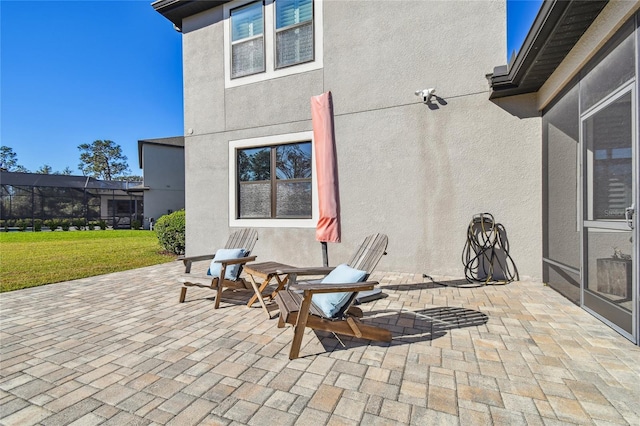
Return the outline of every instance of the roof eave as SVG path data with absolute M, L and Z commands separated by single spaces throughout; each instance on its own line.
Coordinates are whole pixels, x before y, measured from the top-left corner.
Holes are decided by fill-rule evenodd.
M 182 31 L 182 20 L 185 18 L 207 10 L 213 8 L 220 6 L 225 3 L 229 2 L 231 0 L 157 0 L 151 4 L 155 11 L 159 13 L 174 24 L 175 29 Z
M 537 92 L 542 85 L 558 66 L 580 37 L 570 40 L 562 39 L 563 35 L 559 35 L 556 30 L 563 25 L 573 25 L 576 34 L 582 35 L 605 6 L 608 0 L 595 1 L 591 0 L 545 0 L 520 50 L 509 66 L 496 67 L 492 74 L 487 75 L 491 88 L 490 100 L 513 95 Z M 565 41 L 565 50 L 561 56 L 553 60 L 541 59 L 546 50 L 557 39 Z M 587 18 L 574 23 L 572 14 L 579 12 L 583 14 L 584 5 L 590 5 Z M 537 65 L 543 64 L 547 65 L 545 73 L 535 69 Z
M 138 140 L 138 152 L 139 168 L 143 169 L 143 162 L 142 153 L 143 145 L 157 145 L 177 148 L 184 149 L 184 136 L 177 136 L 173 137 L 151 139 Z

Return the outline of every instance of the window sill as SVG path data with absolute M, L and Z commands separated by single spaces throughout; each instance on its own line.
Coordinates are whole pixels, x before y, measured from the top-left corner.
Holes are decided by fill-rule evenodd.
M 315 228 L 317 223 L 317 219 L 231 219 L 229 224 L 231 227 L 264 228 Z
M 322 63 L 318 61 L 292 65 L 274 70 L 252 74 L 240 77 L 228 78 L 225 79 L 225 88 L 232 88 L 278 78 L 307 72 L 317 70 L 322 68 Z

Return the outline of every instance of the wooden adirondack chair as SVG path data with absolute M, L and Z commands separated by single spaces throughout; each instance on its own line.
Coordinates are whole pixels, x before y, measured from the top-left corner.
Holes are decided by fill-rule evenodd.
M 182 286 L 179 301 L 181 304 L 185 300 L 187 289 L 193 286 L 215 290 L 217 291 L 214 308 L 218 310 L 222 293 L 225 288 L 240 289 L 252 289 L 251 285 L 242 278 L 240 276 L 242 265 L 255 260 L 256 256 L 250 255 L 258 238 L 257 230 L 243 228 L 232 233 L 223 249 L 244 249 L 245 253 L 244 257 L 229 259 L 215 259 L 216 254 L 211 254 L 181 258 L 185 266 L 185 273 L 178 279 Z M 219 276 L 203 274 L 195 274 L 191 273 L 192 262 L 214 259 L 214 261 L 221 264 L 221 270 Z M 227 268 L 233 265 L 241 265 L 234 279 L 225 278 Z
M 376 341 L 391 341 L 391 332 L 386 329 L 363 323 L 360 319 L 364 315 L 360 309 L 352 305 L 359 291 L 372 290 L 378 283 L 374 281 L 351 283 L 295 283 L 297 276 L 310 275 L 327 275 L 333 268 L 293 268 L 281 271 L 289 274 L 289 285 L 287 289 L 279 291 L 275 299 L 280 310 L 278 327 L 283 328 L 287 323 L 294 326 L 294 334 L 289 356 L 290 359 L 298 358 L 305 327 Z M 368 278 L 386 250 L 388 239 L 385 234 L 374 234 L 366 238 L 347 265 L 353 268 L 366 272 L 364 280 Z M 343 293 L 344 291 L 351 294 L 333 316 L 329 317 L 312 301 L 313 294 L 332 293 Z

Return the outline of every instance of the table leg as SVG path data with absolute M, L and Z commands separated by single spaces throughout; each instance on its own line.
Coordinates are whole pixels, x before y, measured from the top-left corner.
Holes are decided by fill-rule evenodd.
M 278 283 L 278 286 L 270 296 L 270 299 L 273 300 L 278 292 L 284 289 L 287 283 L 289 278 L 288 274 L 284 276 L 285 277 L 281 279 L 279 275 L 276 274 L 275 277 Z
M 258 294 L 262 295 L 262 291 L 266 287 L 271 279 L 271 276 L 264 277 L 264 279 L 262 283 L 262 285 L 258 286 L 253 275 L 251 274 L 246 274 L 249 276 L 251 285 L 252 285 L 255 294 L 252 296 L 247 304 L 248 307 L 251 307 L 258 299 Z M 259 294 L 256 289 L 260 290 Z
M 271 277 L 265 278 L 260 288 L 255 281 L 253 275 L 248 274 L 250 278 L 250 282 L 254 291 L 255 295 L 250 299 L 247 305 L 249 307 L 251 307 L 255 301 L 257 299 L 270 320 L 272 318 L 265 303 L 262 296 L 262 292 L 269 282 Z

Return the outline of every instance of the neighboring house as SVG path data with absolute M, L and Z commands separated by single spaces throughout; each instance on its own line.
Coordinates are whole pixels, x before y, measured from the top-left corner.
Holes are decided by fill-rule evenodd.
M 138 149 L 139 167 L 143 169 L 144 209 L 145 213 L 143 225 L 145 229 L 149 229 L 151 224 L 161 216 L 185 208 L 185 178 L 184 155 L 184 136 L 166 138 L 138 140 Z
M 348 260 L 349 251 L 369 232 L 389 234 L 388 254 L 382 267 L 387 270 L 458 276 L 463 274 L 461 255 L 472 215 L 489 211 L 506 228 L 510 251 L 522 278 L 542 279 L 638 343 L 638 267 L 638 232 L 627 227 L 623 211 L 638 199 L 637 146 L 636 16 L 640 2 L 546 1 L 524 45 L 510 67 L 498 67 L 506 58 L 506 2 L 497 0 L 460 2 L 418 1 L 393 2 L 322 0 L 209 1 L 159 0 L 152 6 L 183 32 L 183 43 L 187 236 L 187 254 L 205 253 L 225 239 L 230 227 L 257 227 L 261 237 L 255 253 L 261 258 L 299 265 L 321 263 L 321 250 L 314 237 L 317 218 L 315 175 L 310 156 L 313 144 L 310 98 L 330 90 L 333 94 L 343 243 L 329 245 L 330 264 Z M 434 87 L 436 94 L 426 103 L 413 92 Z

